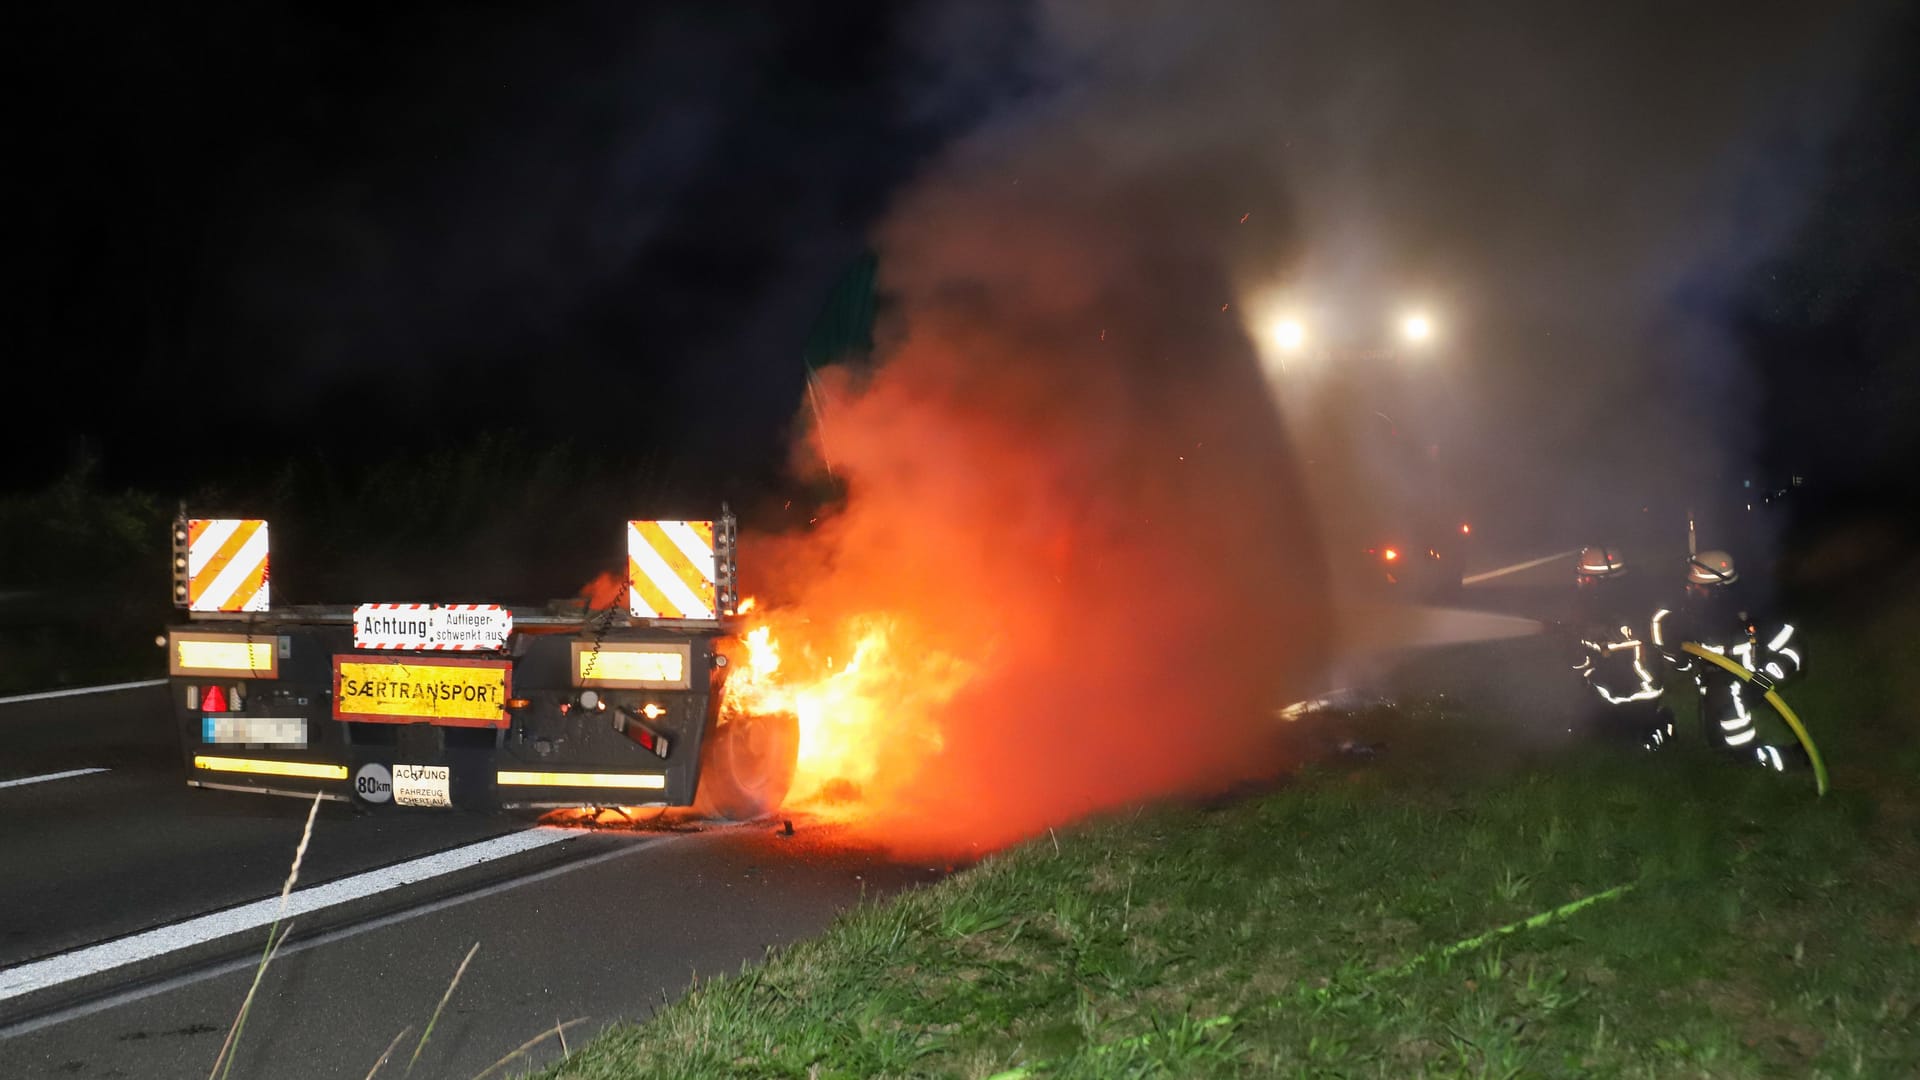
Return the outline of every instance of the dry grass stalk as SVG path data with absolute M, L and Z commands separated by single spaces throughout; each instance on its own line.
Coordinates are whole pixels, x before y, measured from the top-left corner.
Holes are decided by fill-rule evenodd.
M 309 845 L 322 795 L 316 792 L 285 882 L 280 894 L 278 911 L 269 931 L 268 940 L 251 985 L 239 1009 L 210 1071 L 208 1080 L 229 1075 L 241 1032 L 265 973 L 291 929 L 291 924 L 282 932 L 280 921 L 284 914 L 288 897 L 299 876 L 300 869 Z
M 428 1042 L 439 1017 L 446 1006 L 480 944 L 477 940 L 470 949 L 456 971 L 424 1030 L 407 1067 L 408 1076 Z
M 515 1059 L 523 1055 L 549 1038 L 559 1037 L 564 1054 L 566 1050 L 564 1030 L 586 1022 L 589 1017 L 581 1017 L 566 1022 L 527 1041 L 475 1076 L 472 1080 L 483 1080 Z
M 299 872 L 309 845 L 319 805 L 322 799 L 321 793 L 316 793 L 303 829 L 287 879 L 284 883 L 280 896 L 279 913 L 284 914 L 288 897 L 299 876 Z
M 411 1025 L 407 1025 L 398 1033 L 379 1057 L 366 1075 L 365 1080 L 371 1080 L 378 1071 L 390 1058 L 394 1050 L 402 1039 L 411 1032 Z

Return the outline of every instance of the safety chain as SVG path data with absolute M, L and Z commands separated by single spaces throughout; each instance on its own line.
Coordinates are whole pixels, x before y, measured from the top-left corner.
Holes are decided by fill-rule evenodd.
M 593 644 L 586 662 L 581 671 L 581 681 L 590 681 L 597 666 L 597 661 L 602 649 L 605 639 L 612 629 L 614 618 L 618 610 L 619 600 L 627 596 L 633 585 L 633 580 L 630 570 L 628 576 L 624 578 L 614 599 L 605 610 L 600 620 L 600 625 L 594 636 Z

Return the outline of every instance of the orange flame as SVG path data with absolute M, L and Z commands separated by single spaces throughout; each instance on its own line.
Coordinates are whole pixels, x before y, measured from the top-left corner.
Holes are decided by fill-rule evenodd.
M 610 571 L 601 574 L 582 588 L 578 594 L 587 601 L 588 610 L 605 610 L 617 606 L 624 597 L 624 579 Z
M 891 778 L 944 750 L 943 733 L 930 714 L 948 702 L 973 674 L 972 665 L 932 649 L 911 647 L 915 635 L 898 616 L 866 615 L 852 617 L 825 633 L 801 619 L 770 612 L 741 637 L 743 656 L 736 659 L 726 686 L 723 711 L 741 713 L 791 712 L 799 719 L 800 735 L 796 773 L 788 804 L 841 801 L 887 787 Z M 776 638 L 775 619 L 784 623 L 785 636 Z
M 800 724 L 799 763 L 789 805 L 838 816 L 901 854 L 977 853 L 1131 799 L 1216 787 L 1276 768 L 1282 757 L 1270 711 L 1321 664 L 1314 565 L 1273 553 L 1300 548 L 1302 527 L 1281 494 L 1253 497 L 1275 452 L 1244 432 L 1235 450 L 1180 464 L 1197 426 L 1139 428 L 1126 439 L 1107 439 L 1098 417 L 1045 410 L 1049 424 L 1024 424 L 1025 413 L 965 407 L 927 389 L 945 354 L 910 351 L 862 383 L 835 368 L 822 370 L 821 393 L 836 406 L 835 461 L 850 495 L 811 529 L 779 535 L 743 533 L 740 563 L 762 597 L 730 659 L 724 708 L 745 713 L 793 712 Z M 1220 401 L 1240 401 L 1237 392 L 1210 388 L 1202 410 L 1213 448 Z M 1002 375 L 1020 389 L 1050 365 L 1033 364 Z M 1099 380 L 1076 380 L 1048 400 L 1066 400 Z

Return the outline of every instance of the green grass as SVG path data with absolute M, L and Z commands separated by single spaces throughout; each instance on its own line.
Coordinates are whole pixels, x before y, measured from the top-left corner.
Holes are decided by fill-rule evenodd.
M 737 975 L 707 981 L 644 1025 L 618 1026 L 543 1076 L 588 1078 L 746 1076 L 1254 1076 L 1909 1076 L 1920 1052 L 1920 805 L 1910 788 L 1917 764 L 1902 719 L 1896 652 L 1828 647 L 1809 681 L 1788 695 L 1822 737 L 1837 790 L 1817 801 L 1807 775 L 1783 779 L 1685 751 L 1660 757 L 1585 747 L 1483 752 L 1510 743 L 1510 720 L 1456 706 L 1350 718 L 1358 732 L 1391 732 L 1391 751 L 1364 766 L 1311 769 L 1283 789 L 1216 809 L 1156 807 L 1089 822 L 1004 852 L 941 884 L 846 914 L 821 938 L 796 945 Z M 1482 934 L 1626 884 L 1632 887 L 1557 919 L 1461 947 Z

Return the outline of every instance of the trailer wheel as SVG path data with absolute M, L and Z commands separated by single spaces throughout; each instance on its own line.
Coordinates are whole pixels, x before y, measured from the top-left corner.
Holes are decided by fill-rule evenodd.
M 795 771 L 799 737 L 797 716 L 784 713 L 732 717 L 719 724 L 706 741 L 694 809 L 704 816 L 736 821 L 752 820 L 775 811 L 786 797 Z

